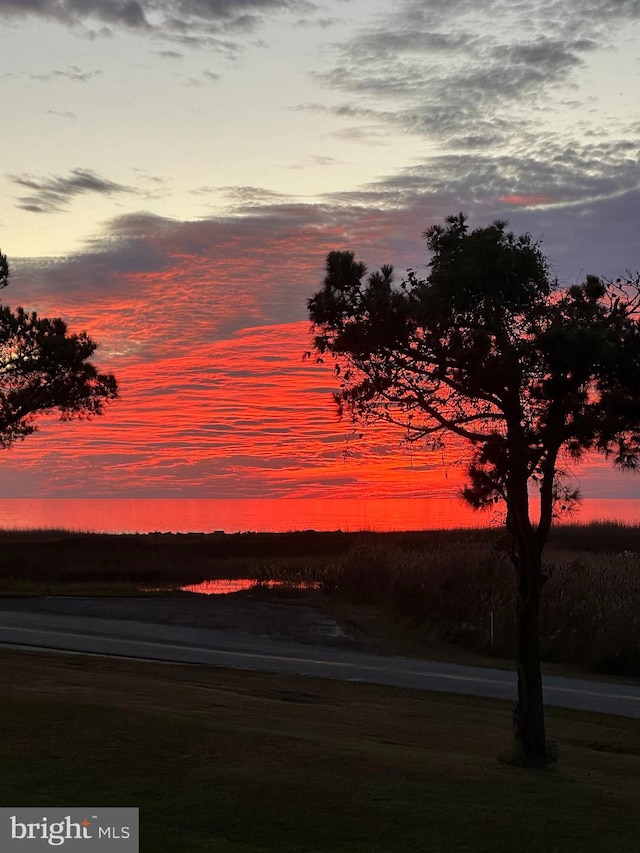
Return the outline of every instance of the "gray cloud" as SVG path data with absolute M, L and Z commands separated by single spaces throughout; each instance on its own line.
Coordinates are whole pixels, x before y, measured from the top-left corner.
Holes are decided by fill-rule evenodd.
M 316 4 L 307 0 L 0 0 L 0 14 L 13 17 L 39 16 L 73 27 L 86 27 L 98 22 L 111 27 L 120 27 L 179 42 L 186 45 L 229 51 L 230 45 L 218 39 L 222 35 L 236 35 L 254 32 L 266 19 L 276 13 L 285 13 L 315 17 L 317 11 Z M 235 51 L 239 45 L 233 45 Z
M 316 19 L 302 18 L 294 22 L 294 27 L 302 29 L 312 26 L 327 29 L 335 26 L 340 23 L 339 19 L 330 17 L 321 17 Z
M 385 145 L 388 139 L 388 135 L 380 125 L 364 126 L 360 125 L 340 129 L 327 135 L 333 138 L 354 141 L 363 144 L 375 146 Z
M 275 205 L 287 205 L 291 203 L 291 198 L 284 194 L 271 190 L 260 187 L 248 186 L 223 186 L 216 189 L 216 193 L 222 193 L 233 208 L 245 212 L 252 210 L 258 205 L 261 209 Z
M 35 15 L 50 18 L 70 25 L 88 18 L 94 18 L 105 23 L 116 24 L 136 28 L 148 26 L 143 4 L 137 0 L 0 0 L 0 12 L 15 16 Z
M 617 195 L 640 187 L 640 139 L 636 138 L 564 144 L 550 136 L 528 139 L 528 153 L 454 152 L 430 156 L 421 164 L 403 169 L 360 190 L 346 194 L 349 204 L 359 197 L 368 199 L 370 204 L 377 196 L 381 204 L 388 198 L 397 198 L 403 206 L 416 194 L 451 196 L 467 200 L 471 204 L 480 201 L 488 203 L 512 196 L 544 197 L 547 204 L 566 205 L 597 198 Z M 339 201 L 343 193 L 331 197 Z
M 637 238 L 637 213 L 640 208 L 640 192 L 638 188 L 609 197 L 596 199 L 574 206 L 553 206 L 536 209 L 514 208 L 506 211 L 495 206 L 494 210 L 509 219 L 511 226 L 518 232 L 529 232 L 541 240 L 543 249 L 550 259 L 553 271 L 558 277 L 561 284 L 566 285 L 582 281 L 587 273 L 606 276 L 614 278 L 628 271 L 634 272 L 640 269 L 640 255 Z
M 132 192 L 133 188 L 102 178 L 91 170 L 77 168 L 72 170 L 67 177 L 55 176 L 41 179 L 31 175 L 8 175 L 9 179 L 22 188 L 28 190 L 28 194 L 18 198 L 18 207 L 29 212 L 40 213 L 51 213 L 64 210 L 75 196 L 87 193 L 97 193 L 101 195 L 111 195 Z
M 188 84 L 194 86 L 202 86 L 212 82 L 217 83 L 222 79 L 221 75 L 205 68 L 201 73 L 201 77 L 186 77 L 185 79 Z
M 582 56 L 596 47 L 592 40 L 582 39 L 570 42 L 542 37 L 511 45 L 501 41 L 488 44 L 474 36 L 457 34 L 450 42 L 443 34 L 436 58 L 427 47 L 422 55 L 414 55 L 410 48 L 388 48 L 388 34 L 381 34 L 381 44 L 371 35 L 349 43 L 345 48 L 341 63 L 328 71 L 314 74 L 317 83 L 349 94 L 354 101 L 333 107 L 334 115 L 346 115 L 387 125 L 390 121 L 406 131 L 446 141 L 456 137 L 458 142 L 465 137 L 473 145 L 482 128 L 492 128 L 491 140 L 507 138 L 521 122 L 520 116 L 506 114 L 511 107 L 526 103 L 535 107 L 537 98 L 548 88 L 566 80 L 571 71 L 583 63 Z M 425 42 L 429 42 L 430 33 L 425 33 Z
M 640 1 L 594 0 L 588 4 L 573 0 L 514 2 L 503 0 L 404 0 L 368 23 L 358 34 L 327 48 L 335 63 L 326 70 L 313 75 L 316 82 L 344 96 L 343 102 L 303 104 L 300 109 L 329 113 L 350 123 L 333 134 L 354 142 L 370 143 L 393 140 L 393 133 L 410 133 L 423 139 L 431 152 L 418 163 L 352 192 L 333 194 L 330 201 L 339 205 L 371 205 L 400 212 L 437 199 L 472 210 L 521 210 L 544 207 L 578 212 L 581 207 L 640 189 L 640 142 L 635 114 L 627 120 L 607 118 L 588 89 L 581 87 L 581 70 L 596 50 L 613 49 L 622 29 L 640 23 Z
M 102 73 L 100 70 L 90 71 L 84 71 L 76 66 L 71 66 L 64 70 L 59 69 L 46 73 L 38 74 L 23 72 L 8 72 L 0 76 L 5 77 L 26 79 L 44 82 L 56 82 L 62 79 L 67 79 L 73 82 L 87 82 Z
M 380 127 L 392 127 L 460 148 L 478 148 L 510 144 L 528 128 L 539 126 L 539 109 L 553 107 L 556 90 L 575 81 L 575 74 L 594 50 L 614 46 L 621 26 L 640 19 L 640 3 L 596 0 L 587 4 L 574 0 L 516 3 L 505 0 L 462 0 L 445 4 L 437 0 L 403 0 L 351 38 L 333 46 L 334 66 L 313 75 L 317 83 L 347 95 L 348 101 L 330 107 L 335 116 L 350 115 L 360 121 L 377 122 Z
M 64 111 L 49 109 L 46 114 L 53 115 L 73 121 L 77 120 L 78 116 L 74 113 L 70 111 Z
M 160 51 L 154 51 L 155 54 L 163 58 L 170 59 L 184 59 L 184 54 L 180 52 L 172 50 L 162 50 Z

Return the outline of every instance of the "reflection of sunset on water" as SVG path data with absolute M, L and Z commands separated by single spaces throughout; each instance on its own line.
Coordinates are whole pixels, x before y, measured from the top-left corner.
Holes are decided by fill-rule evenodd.
M 502 523 L 501 513 L 476 513 L 457 499 L 341 499 L 337 498 L 297 500 L 284 499 L 201 499 L 96 500 L 66 499 L 0 500 L 0 529 L 62 529 L 120 533 L 187 532 L 285 532 L 305 530 L 330 531 L 392 531 L 480 527 Z M 592 500 L 585 501 L 576 516 L 564 518 L 566 522 L 586 522 L 604 520 L 640 524 L 640 502 L 633 500 Z
M 182 587 L 181 591 L 204 595 L 225 595 L 253 589 L 259 587 L 273 589 L 280 587 L 303 589 L 310 589 L 319 586 L 312 583 L 269 580 L 258 581 L 255 579 L 241 578 L 211 579 L 200 583 Z
M 207 595 L 217 595 L 232 594 L 236 592 L 249 590 L 257 585 L 256 579 L 236 578 L 238 579 L 224 579 L 208 580 L 201 583 L 187 586 L 181 588 L 182 591 Z

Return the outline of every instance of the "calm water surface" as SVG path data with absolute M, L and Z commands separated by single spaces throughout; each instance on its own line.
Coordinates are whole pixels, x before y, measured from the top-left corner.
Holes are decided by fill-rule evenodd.
M 305 499 L 238 500 L 190 499 L 32 499 L 0 500 L 0 529 L 41 529 L 46 528 L 115 533 L 185 532 L 285 532 L 297 530 L 391 531 L 464 527 L 481 527 L 499 523 L 500 517 L 484 513 L 475 513 L 456 499 Z M 640 500 L 587 499 L 573 520 L 581 522 L 604 519 L 640 524 Z
M 270 580 L 260 582 L 255 579 L 241 578 L 235 578 L 231 579 L 215 579 L 204 581 L 198 584 L 188 585 L 180 588 L 182 591 L 210 595 L 230 594 L 240 591 L 244 591 L 253 589 L 259 586 L 263 588 L 295 587 L 301 590 L 319 588 L 319 584 L 303 582 L 297 583 L 288 583 L 284 581 Z

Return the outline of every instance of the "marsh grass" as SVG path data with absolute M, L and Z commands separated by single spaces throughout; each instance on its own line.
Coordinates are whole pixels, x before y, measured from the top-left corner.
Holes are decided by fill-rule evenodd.
M 490 655 L 510 656 L 514 645 L 514 571 L 498 537 L 491 544 L 468 537 L 455 542 L 443 542 L 440 547 L 404 548 L 381 541 L 356 544 L 326 569 L 325 591 L 354 603 L 383 605 L 395 618 L 416 626 L 427 626 L 444 640 L 456 642 Z M 547 576 L 541 610 L 541 645 L 543 660 L 576 665 L 604 673 L 640 676 L 640 534 L 636 529 L 596 525 L 582 541 L 578 530 L 564 531 L 549 546 L 544 569 Z
M 629 550 L 620 552 L 592 554 L 559 550 L 551 554 L 547 569 L 549 580 L 545 588 L 542 612 L 542 634 L 543 652 L 547 659 L 571 663 L 587 661 L 594 670 L 615 674 L 640 675 L 640 553 Z

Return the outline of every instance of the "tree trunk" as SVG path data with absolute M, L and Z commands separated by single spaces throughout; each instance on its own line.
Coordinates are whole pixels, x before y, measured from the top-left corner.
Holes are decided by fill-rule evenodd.
M 518 587 L 516 621 L 516 659 L 518 675 L 518 699 L 513 716 L 516 758 L 532 765 L 545 765 L 552 760 L 546 737 L 540 657 L 539 626 L 539 615 L 542 580 L 541 559 L 536 549 L 534 553 L 525 553 L 519 548 L 518 563 Z
M 516 606 L 516 645 L 515 652 L 518 676 L 518 699 L 513 715 L 515 747 L 515 759 L 530 765 L 543 766 L 552 760 L 546 738 L 540 657 L 539 618 L 541 591 L 543 582 L 541 548 L 529 517 L 526 468 L 513 465 L 508 484 L 507 515 L 507 526 L 513 542 L 512 561 L 516 570 L 517 587 Z

